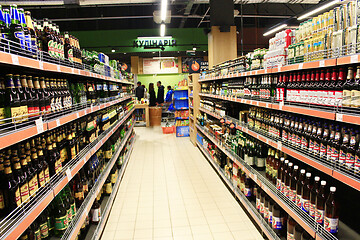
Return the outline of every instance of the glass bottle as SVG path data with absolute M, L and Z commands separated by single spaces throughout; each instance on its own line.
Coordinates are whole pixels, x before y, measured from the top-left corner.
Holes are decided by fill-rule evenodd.
M 339 210 L 337 202 L 335 198 L 336 187 L 330 187 L 330 193 L 325 203 L 325 209 L 324 224 L 324 228 L 329 232 L 336 236 L 338 232 L 339 218 Z
M 101 218 L 101 207 L 99 203 L 97 198 L 96 198 L 91 208 L 91 222 L 94 224 L 98 224 L 100 222 Z
M 353 67 L 349 67 L 348 69 L 348 73 L 347 78 L 344 84 L 343 85 L 343 93 L 342 106 L 345 107 L 351 107 L 351 92 L 354 85 L 354 72 Z
M 316 201 L 315 206 L 316 204 L 315 221 L 318 223 L 322 225 L 324 222 L 324 210 L 326 198 L 325 191 L 326 181 L 321 181 L 321 185 L 320 186 L 316 197 Z
M 288 216 L 287 225 L 287 240 L 293 240 L 296 238 L 294 237 L 295 231 L 295 227 L 297 224 L 297 222 L 290 216 Z
M 304 212 L 309 213 L 310 203 L 310 192 L 312 188 L 312 186 L 310 182 L 311 174 L 309 171 L 307 174 L 306 172 L 306 176 L 302 190 L 301 201 L 301 207 Z
M 306 173 L 305 169 L 301 169 L 300 172 L 300 174 L 298 180 L 296 184 L 296 205 L 301 208 L 301 201 L 302 189 L 304 185 L 305 181 L 305 177 Z
M 320 180 L 320 177 L 316 176 L 315 176 L 314 180 L 314 184 L 311 190 L 310 195 L 310 205 L 309 212 L 310 216 L 314 218 L 315 220 L 316 210 L 316 197 L 318 193 Z

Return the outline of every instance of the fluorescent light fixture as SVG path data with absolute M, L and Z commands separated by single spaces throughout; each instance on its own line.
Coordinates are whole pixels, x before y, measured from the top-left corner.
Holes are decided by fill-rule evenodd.
M 332 1 L 320 6 L 313 10 L 305 14 L 300 16 L 301 17 L 297 17 L 297 20 L 302 20 L 311 16 L 328 8 L 329 8 L 334 5 L 339 3 L 339 0 L 334 0 Z
M 267 36 L 277 32 L 282 29 L 287 27 L 287 24 L 283 24 L 270 30 L 263 34 L 263 36 Z
M 172 39 L 172 36 L 165 36 L 161 37 L 157 36 L 154 36 L 150 37 L 137 37 L 138 40 L 159 40 L 168 39 Z
M 125 55 L 128 53 L 124 52 L 124 56 Z
M 115 49 L 113 49 L 110 51 L 114 53 L 115 51 Z
M 166 20 L 167 8 L 167 0 L 161 0 L 161 21 L 165 21 Z
M 154 60 L 169 59 L 173 59 L 176 57 L 153 57 Z
M 160 27 L 160 36 L 163 37 L 165 36 L 165 24 L 161 24 Z
M 193 50 L 196 51 L 198 49 L 195 47 L 193 47 Z

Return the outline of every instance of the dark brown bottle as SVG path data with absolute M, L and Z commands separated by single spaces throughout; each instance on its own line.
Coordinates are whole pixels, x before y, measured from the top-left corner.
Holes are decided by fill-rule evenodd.
M 324 228 L 328 231 L 336 236 L 338 232 L 339 218 L 339 210 L 338 205 L 335 198 L 336 187 L 330 187 L 330 193 L 325 204 L 325 205 Z
M 298 180 L 298 167 L 296 164 L 293 169 L 293 172 L 290 181 L 290 188 L 289 197 L 292 202 L 296 203 L 296 195 L 297 197 L 296 187 Z
M 11 161 L 13 165 L 15 180 L 17 180 L 19 184 L 20 194 L 21 198 L 21 202 L 28 202 L 29 200 L 29 192 L 28 179 L 26 173 L 23 172 L 21 166 L 20 160 L 17 147 L 13 147 L 11 151 Z
M 298 223 L 295 227 L 294 234 L 294 239 L 297 240 L 301 240 L 301 236 L 304 230 Z
M 310 205 L 309 212 L 310 216 L 314 218 L 315 220 L 316 210 L 316 197 L 318 193 L 320 180 L 320 177 L 316 176 L 315 176 L 314 180 L 314 184 L 312 190 L 311 188 L 310 197 Z
M 302 189 L 301 202 L 301 206 L 302 210 L 306 212 L 307 213 L 309 212 L 310 198 L 310 193 L 312 186 L 310 182 L 311 174 L 309 171 L 307 174 L 306 172 L 306 177 L 304 183 L 304 185 Z
M 285 160 L 284 163 L 283 169 L 280 171 L 282 172 L 281 179 L 281 191 L 285 196 L 285 181 L 286 171 L 288 167 L 289 160 Z
M 290 198 L 290 182 L 292 175 L 293 167 L 293 163 L 291 162 L 289 162 L 288 166 L 285 170 L 285 188 L 284 193 L 286 197 Z
M 301 208 L 301 195 L 302 189 L 304 185 L 305 181 L 305 169 L 301 169 L 300 172 L 299 178 L 296 184 L 296 205 Z
M 315 218 L 316 222 L 322 225 L 324 222 L 324 210 L 326 198 L 325 191 L 326 181 L 321 181 L 321 183 L 316 199 L 316 209 Z
M 267 223 L 268 222 L 269 214 L 269 198 L 266 194 L 265 198 L 264 207 L 264 219 Z
M 282 210 L 278 204 L 276 203 L 274 203 L 273 210 L 272 228 L 276 234 L 280 236 L 283 234 L 284 230 L 284 220 L 285 222 L 284 216 Z
M 76 205 L 77 208 L 81 208 L 80 207 L 84 200 L 84 191 L 82 182 L 80 178 L 80 174 L 78 173 L 76 176 L 75 182 L 74 185 L 74 193 Z
M 293 240 L 295 239 L 294 234 L 295 236 L 295 227 L 297 224 L 295 220 L 290 216 L 288 216 L 287 225 L 287 240 Z
M 4 203 L 6 207 L 6 214 L 8 214 L 17 207 L 21 205 L 21 199 L 19 185 L 18 181 L 16 181 L 12 172 L 10 157 L 11 151 L 6 151 L 4 157 L 4 169 L 5 177 L 6 185 L 5 183 L 6 188 L 4 190 Z
M 281 157 L 279 162 L 279 166 L 277 172 L 276 187 L 279 190 L 281 190 L 281 180 L 284 168 L 284 164 L 285 158 L 283 157 Z

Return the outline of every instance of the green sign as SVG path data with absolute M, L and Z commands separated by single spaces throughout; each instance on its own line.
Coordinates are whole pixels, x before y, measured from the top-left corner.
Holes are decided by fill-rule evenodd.
M 167 47 L 171 47 L 176 46 L 176 41 L 174 38 L 170 37 L 138 37 L 133 43 L 133 47 L 137 48 L 152 49 L 160 49 L 164 50 L 166 46 Z

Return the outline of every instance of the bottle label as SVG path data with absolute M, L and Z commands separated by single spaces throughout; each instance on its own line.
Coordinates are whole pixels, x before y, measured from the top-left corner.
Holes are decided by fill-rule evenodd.
M 296 190 L 291 190 L 290 188 L 289 193 L 289 198 L 292 202 L 296 202 Z
M 279 190 L 281 190 L 281 181 L 282 180 L 278 179 L 276 181 L 276 188 Z
M 289 198 L 290 196 L 290 190 L 289 186 L 286 186 L 285 184 L 284 189 L 284 195 Z
M 285 195 L 285 185 L 282 181 L 281 184 L 281 189 L 280 189 L 283 194 Z
M 251 189 L 249 188 L 244 188 L 244 195 L 247 197 L 251 197 Z
M 310 138 L 309 145 L 309 151 L 312 152 L 313 152 L 314 148 L 314 140 L 313 142 Z
M 360 91 L 358 90 L 352 90 L 351 93 L 351 103 L 352 107 L 360 107 Z
M 272 228 L 275 229 L 281 230 L 283 227 L 283 218 L 273 216 L 272 219 Z
M 74 218 L 76 214 L 76 209 L 75 200 L 73 204 L 71 204 L 70 208 L 71 206 L 71 210 L 72 218 Z
M 359 154 L 356 154 L 355 157 L 355 163 L 354 164 L 355 172 L 358 173 L 360 172 L 360 158 Z
M 261 168 L 265 166 L 265 162 L 266 158 L 257 158 L 257 162 L 256 166 L 259 168 Z
M 60 231 L 65 230 L 67 228 L 68 224 L 67 218 L 67 214 L 64 216 L 59 218 L 55 218 L 55 230 Z
M 72 211 L 71 206 L 67 211 L 68 225 L 69 225 L 72 219 Z
M 20 206 L 21 204 L 21 200 L 20 191 L 18 187 L 17 190 L 15 192 L 15 201 L 17 206 Z
M 325 144 L 321 143 L 320 148 L 320 157 L 325 157 L 326 155 L 326 151 L 327 149 Z
M 302 210 L 306 212 L 307 214 L 309 211 L 309 207 L 310 203 L 308 199 L 306 199 L 302 198 L 301 201 Z
M 316 222 L 320 224 L 323 224 L 324 220 L 324 210 L 316 209 L 315 218 Z
M 345 151 L 341 149 L 339 155 L 339 163 L 342 165 L 344 165 L 346 160 L 346 152 L 343 152 Z
M 34 239 L 37 240 L 41 240 L 41 232 L 39 228 L 35 230 L 34 233 Z
M 110 150 L 112 149 L 108 150 L 105 152 L 105 156 L 107 159 L 111 159 L 112 155 L 112 150 Z
M 22 49 L 26 49 L 25 44 L 25 39 L 24 32 L 20 31 L 18 32 L 14 32 L 14 37 L 17 38 L 20 44 L 20 46 Z
M 338 161 L 339 157 L 339 150 L 335 148 L 332 148 L 332 160 L 334 161 Z
M 355 160 L 355 156 L 350 152 L 349 151 L 346 155 L 346 159 L 345 162 L 346 166 L 350 168 L 354 166 Z
M 36 191 L 38 186 L 36 185 L 38 184 L 37 179 L 37 175 L 35 175 L 29 182 L 29 193 L 31 197 Z
M 83 184 L 83 191 L 84 193 L 90 191 L 88 189 L 88 185 L 87 184 Z
M 60 161 L 63 162 L 67 160 L 67 151 L 65 147 L 61 149 L 60 152 Z
M 308 146 L 308 142 L 306 138 L 304 137 L 303 136 L 301 142 L 302 148 L 305 148 L 305 150 Z
M 296 205 L 301 208 L 301 195 L 296 195 Z
M 343 98 L 342 102 L 343 106 L 350 106 L 351 104 L 351 91 L 347 90 L 343 90 Z
M 272 213 L 273 212 L 269 211 L 269 215 L 268 220 L 269 225 L 272 225 Z
M 111 183 L 114 184 L 116 183 L 116 176 L 117 178 L 116 173 L 113 174 L 111 174 Z
M 100 208 L 96 209 L 91 209 L 91 214 L 92 218 L 91 216 L 91 221 L 96 223 L 100 221 L 101 217 L 101 212 Z
M 48 226 L 47 222 L 44 223 L 40 225 L 41 238 L 47 238 L 49 235 Z
M 295 240 L 294 235 L 294 234 L 287 232 L 287 240 Z
M 320 145 L 318 141 L 314 141 L 314 151 L 313 149 L 314 153 L 319 153 L 320 151 Z
M 269 209 L 270 208 L 266 207 L 264 209 L 264 216 L 265 220 L 268 219 L 269 215 Z
M 315 218 L 316 212 L 316 207 L 315 203 L 310 203 L 310 206 L 309 213 L 311 217 Z
M 28 200 L 29 196 L 29 191 L 28 184 L 26 181 L 26 183 L 22 185 L 20 189 L 21 199 L 22 202 L 26 202 Z
M 71 157 L 72 159 L 75 158 L 77 154 L 76 153 L 76 149 L 75 144 L 71 149 Z
M 25 34 L 27 35 L 24 35 L 25 44 L 28 50 L 31 51 L 32 50 L 31 43 L 31 38 L 30 34 Z
M 43 187 L 45 184 L 44 172 L 42 169 L 39 174 L 39 183 L 40 187 Z
M 256 209 L 260 212 L 261 205 L 260 200 L 259 198 L 256 198 Z
M 338 228 L 339 220 L 338 218 L 329 218 L 325 216 L 324 219 L 324 228 L 329 232 L 333 234 L 337 233 L 338 232 Z
M 105 187 L 105 191 L 107 195 L 108 193 L 110 195 L 112 192 L 112 184 L 111 183 L 107 183 Z
M 22 108 L 20 107 L 11 107 L 10 112 L 10 116 L 13 120 L 13 122 L 21 122 L 22 110 Z
M 45 182 L 46 183 L 50 181 L 50 179 L 49 168 L 47 167 L 44 172 Z
M 3 192 L 4 191 L 0 190 L 0 210 L 3 210 L 5 208 L 4 197 Z
M 282 137 L 283 141 L 285 141 L 286 142 L 288 138 L 287 132 L 284 130 L 282 132 Z

